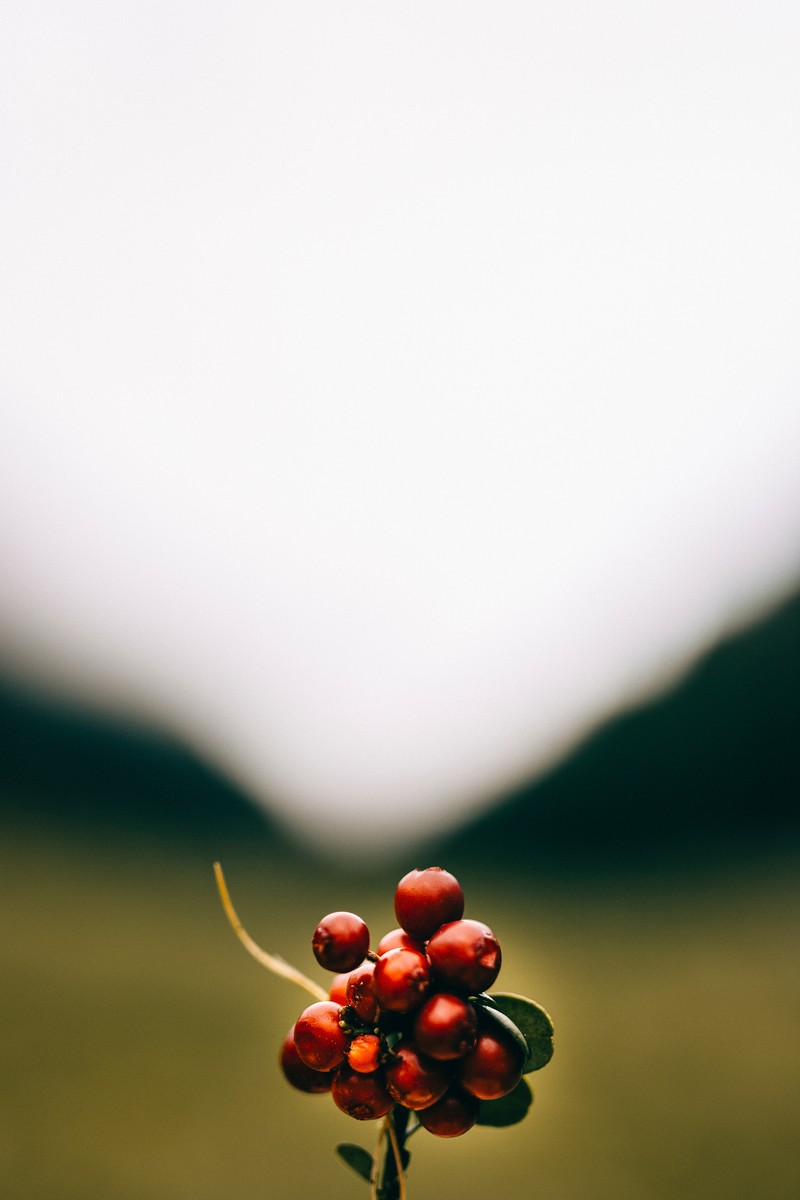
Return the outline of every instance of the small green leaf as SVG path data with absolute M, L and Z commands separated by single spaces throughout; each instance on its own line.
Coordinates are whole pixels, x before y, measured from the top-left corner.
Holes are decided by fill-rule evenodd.
M 522 1033 L 527 1043 L 527 1052 L 523 1068 L 523 1074 L 543 1068 L 549 1062 L 553 1054 L 553 1024 L 551 1018 L 543 1008 L 528 998 L 510 993 L 494 993 L 492 997 L 499 1011 L 507 1017 Z M 487 1015 L 495 1015 L 492 1010 L 486 1009 Z
M 520 1122 L 526 1115 L 533 1101 L 533 1092 L 525 1079 L 521 1079 L 513 1091 L 497 1100 L 480 1102 L 477 1124 L 495 1127 L 506 1127 Z
M 373 1159 L 371 1154 L 361 1146 L 349 1143 L 344 1143 L 336 1145 L 336 1152 L 346 1165 L 369 1183 L 371 1179 L 373 1164 Z

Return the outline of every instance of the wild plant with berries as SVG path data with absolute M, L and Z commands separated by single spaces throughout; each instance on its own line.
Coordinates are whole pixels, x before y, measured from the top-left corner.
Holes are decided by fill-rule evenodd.
M 281 959 L 261 949 L 244 930 L 233 907 L 220 866 L 214 866 L 222 904 L 237 936 L 261 965 L 307 990 L 315 999 L 299 1016 L 280 1046 L 279 1063 L 288 1083 L 305 1094 L 330 1094 L 337 1107 L 356 1121 L 381 1121 L 375 1153 L 345 1142 L 335 1147 L 340 1158 L 370 1185 L 371 1200 L 407 1200 L 408 1139 L 421 1128 L 444 1139 L 464 1135 L 474 1124 L 500 1127 L 515 1124 L 527 1116 L 533 1097 L 525 1075 L 546 1066 L 553 1054 L 553 1023 L 543 1007 L 522 996 L 489 990 L 498 978 L 502 959 L 500 944 L 488 926 L 464 915 L 464 893 L 453 875 L 438 866 L 408 872 L 396 887 L 394 902 L 399 927 L 384 935 L 372 951 L 368 927 L 360 916 L 346 911 L 331 912 L 318 923 L 311 940 L 316 962 L 335 976 L 328 991 Z

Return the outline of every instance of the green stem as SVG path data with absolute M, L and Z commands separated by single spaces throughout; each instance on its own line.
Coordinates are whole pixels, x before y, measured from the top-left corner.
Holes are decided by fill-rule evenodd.
M 398 1171 L 397 1153 L 403 1163 L 407 1127 L 410 1114 L 409 1110 L 396 1104 L 388 1119 L 395 1136 L 393 1140 L 390 1135 L 384 1140 L 382 1148 L 382 1160 L 379 1177 L 380 1181 L 378 1193 L 380 1200 L 400 1200 L 405 1193 L 404 1183 Z M 393 1143 L 396 1138 L 396 1151 Z

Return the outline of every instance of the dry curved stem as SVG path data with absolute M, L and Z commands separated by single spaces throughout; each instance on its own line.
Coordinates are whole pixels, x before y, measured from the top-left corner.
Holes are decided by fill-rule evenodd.
M 328 994 L 319 985 L 279 957 L 266 952 L 251 938 L 242 925 L 231 900 L 220 863 L 214 862 L 215 879 L 224 911 L 236 935 L 253 958 L 273 973 L 294 983 L 308 992 L 318 1000 L 328 1000 Z

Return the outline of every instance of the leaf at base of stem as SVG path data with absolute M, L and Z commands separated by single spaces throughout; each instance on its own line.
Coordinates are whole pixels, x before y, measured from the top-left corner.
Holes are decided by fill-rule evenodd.
M 341 1143 L 336 1146 L 336 1153 L 345 1164 L 368 1183 L 371 1182 L 373 1167 L 373 1157 L 368 1151 L 359 1145 L 348 1143 Z

